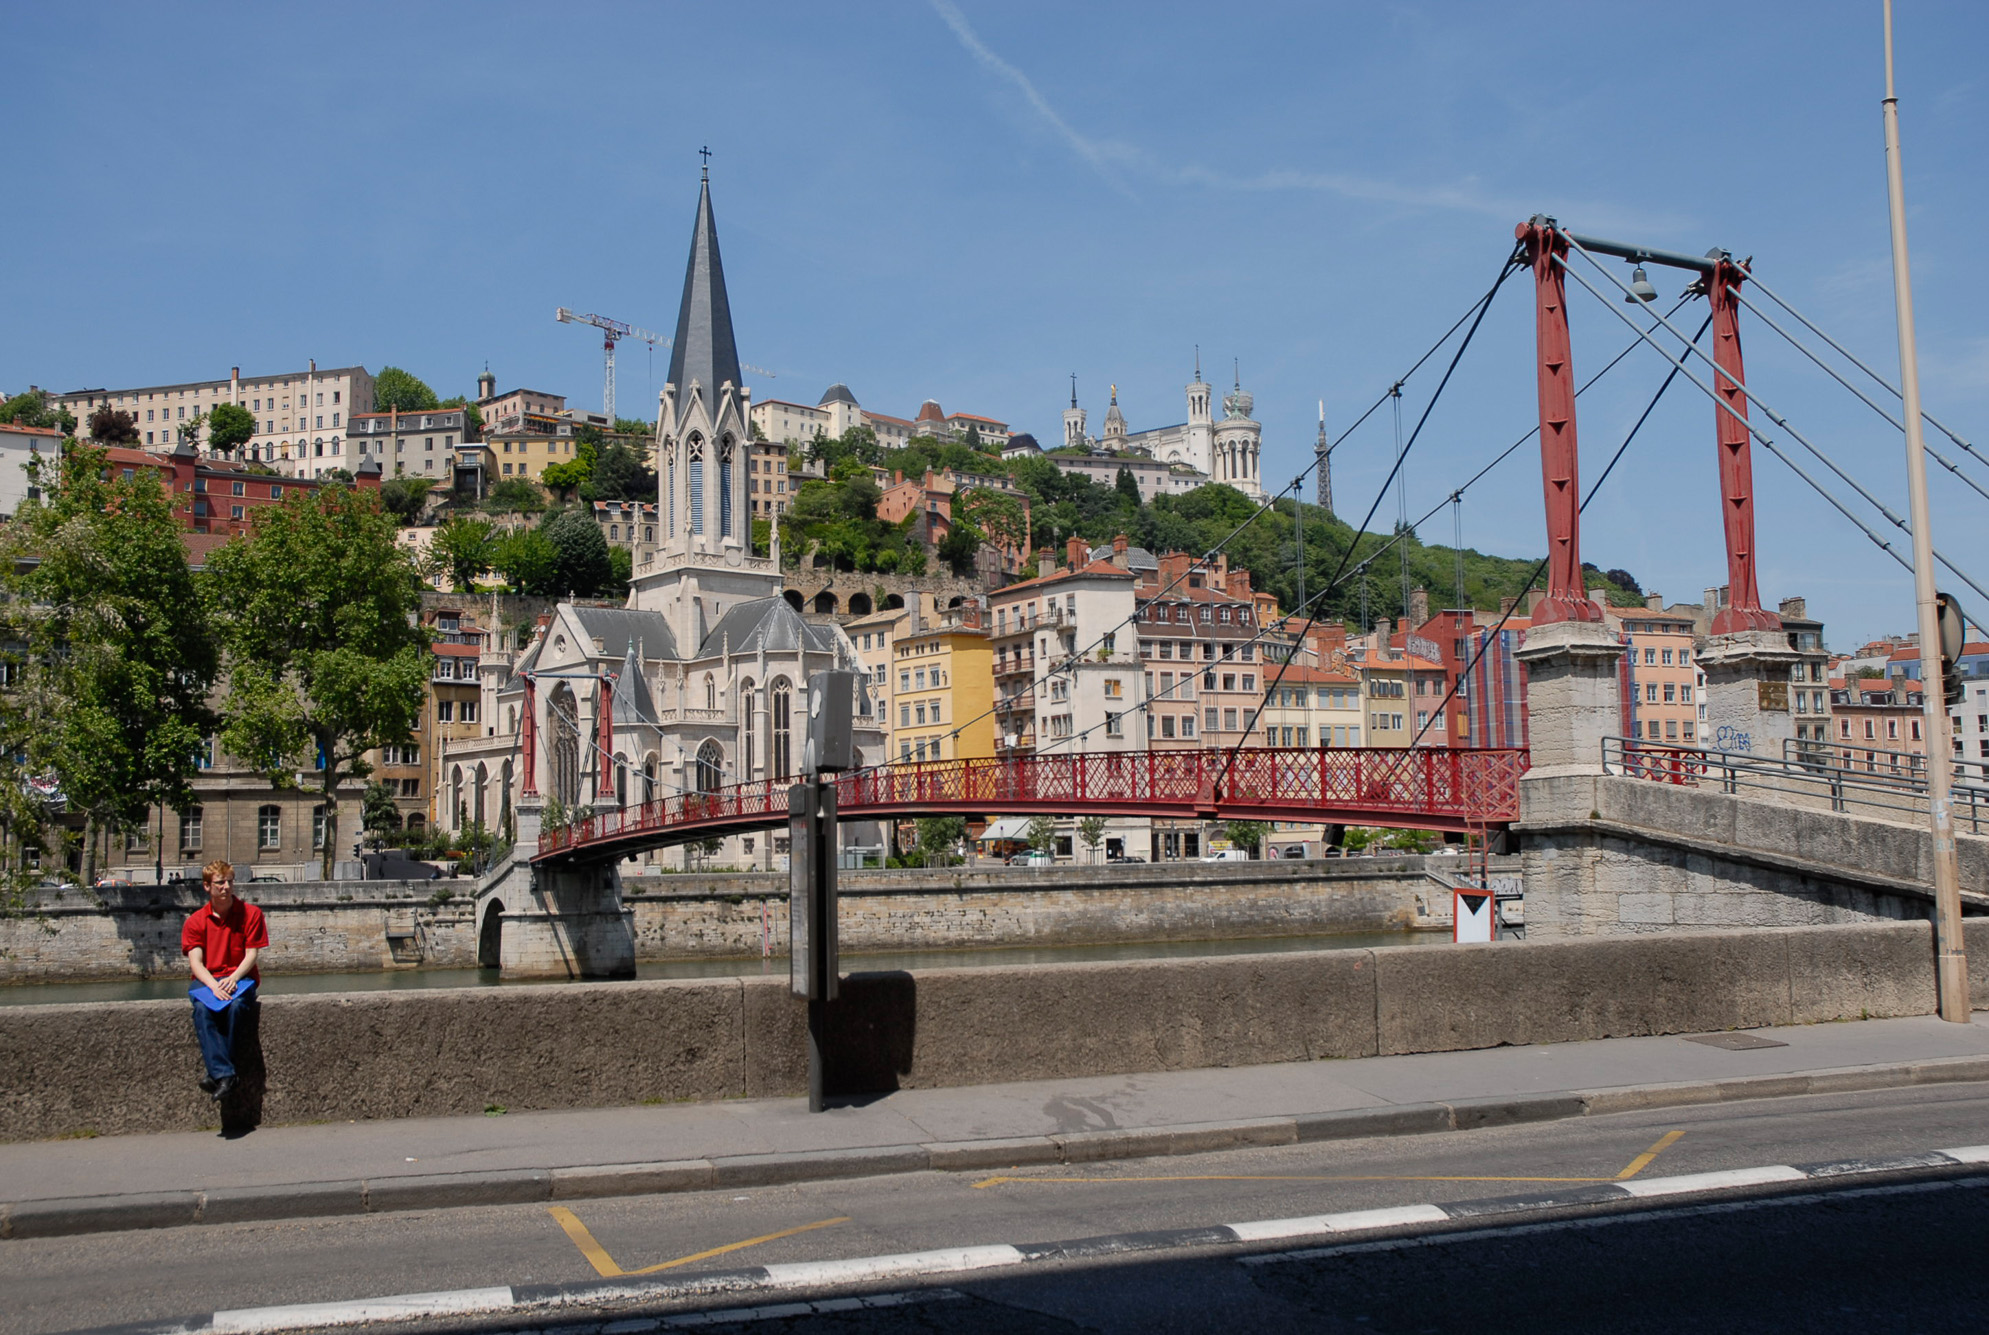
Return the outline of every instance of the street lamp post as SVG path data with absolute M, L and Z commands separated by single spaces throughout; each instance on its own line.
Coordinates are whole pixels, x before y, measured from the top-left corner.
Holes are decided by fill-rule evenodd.
M 1941 639 L 1929 511 L 1897 111 L 1894 89 L 1891 0 L 1884 0 L 1886 95 L 1882 103 L 1902 392 L 1923 701 L 1926 715 L 1928 788 L 1932 837 L 1939 1015 L 1946 1021 L 1967 1024 L 1971 1011 L 1960 899 L 1956 842 L 1951 805 L 1952 770 L 1950 728 L 1940 656 Z

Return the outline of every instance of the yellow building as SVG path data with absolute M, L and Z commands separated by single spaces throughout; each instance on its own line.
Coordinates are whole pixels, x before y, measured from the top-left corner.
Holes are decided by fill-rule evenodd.
M 1446 740 L 1440 724 L 1430 727 L 1430 712 L 1444 693 L 1444 672 L 1441 665 L 1412 655 L 1392 652 L 1387 656 L 1371 652 L 1349 662 L 1361 676 L 1367 747 L 1441 746 Z
M 931 616 L 923 616 L 900 627 L 892 643 L 891 742 L 898 760 L 947 760 L 994 756 L 996 731 L 993 713 L 993 659 L 980 605 L 970 604 Z

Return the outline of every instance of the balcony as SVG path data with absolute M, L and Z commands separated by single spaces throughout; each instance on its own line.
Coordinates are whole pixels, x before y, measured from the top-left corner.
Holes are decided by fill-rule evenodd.
M 1035 667 L 1035 657 L 1033 653 L 1024 653 L 1005 657 L 997 657 L 994 667 L 994 673 L 998 677 L 1026 674 L 1033 675 Z

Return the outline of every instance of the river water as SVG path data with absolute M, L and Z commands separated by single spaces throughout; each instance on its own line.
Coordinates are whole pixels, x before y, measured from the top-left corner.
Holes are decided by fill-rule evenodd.
M 923 950 L 842 955 L 842 972 L 852 972 L 1200 957 L 1450 943 L 1447 931 L 1392 931 L 1212 940 Z M 548 979 L 501 979 L 496 969 L 407 969 L 358 973 L 266 974 L 262 986 L 265 995 L 511 985 L 556 982 Z M 178 976 L 105 982 L 25 984 L 0 987 L 0 1006 L 150 1000 L 186 997 L 190 980 Z M 767 958 L 698 959 L 639 963 L 638 979 L 670 979 L 786 975 L 786 956 Z

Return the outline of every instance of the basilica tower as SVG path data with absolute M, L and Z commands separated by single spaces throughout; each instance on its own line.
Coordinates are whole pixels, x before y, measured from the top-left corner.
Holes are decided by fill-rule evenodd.
M 1184 432 L 1183 457 L 1178 460 L 1205 474 L 1213 475 L 1214 455 L 1214 438 L 1211 405 L 1213 388 L 1202 379 L 1199 362 L 1199 347 L 1195 355 L 1195 379 L 1185 387 L 1188 414 Z
M 1254 498 L 1262 496 L 1259 478 L 1261 426 L 1249 416 L 1254 406 L 1253 396 L 1241 389 L 1239 368 L 1233 390 L 1224 397 L 1225 417 L 1215 428 L 1215 457 L 1211 476 L 1214 481 L 1228 485 Z
M 1071 391 L 1070 406 L 1064 413 L 1064 447 L 1076 450 L 1086 450 L 1088 446 L 1085 430 L 1087 417 L 1086 410 L 1079 407 L 1074 372 L 1071 377 Z

